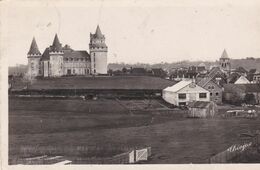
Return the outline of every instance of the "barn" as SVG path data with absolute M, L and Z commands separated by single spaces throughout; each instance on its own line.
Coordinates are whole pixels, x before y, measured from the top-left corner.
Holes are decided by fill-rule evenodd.
M 163 90 L 162 96 L 165 101 L 174 105 L 179 106 L 184 106 L 193 101 L 209 101 L 210 99 L 210 92 L 196 84 L 192 81 L 188 80 L 186 80 L 179 82 L 172 86 L 168 87 L 164 89 Z
M 217 105 L 212 101 L 193 101 L 195 102 L 190 102 L 188 106 L 189 111 L 188 114 L 189 117 L 200 118 L 209 118 L 214 117 L 217 113 Z

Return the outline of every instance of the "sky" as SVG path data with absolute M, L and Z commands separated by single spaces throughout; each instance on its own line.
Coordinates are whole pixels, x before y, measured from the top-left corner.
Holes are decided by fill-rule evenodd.
M 260 5 L 259 1 L 253 0 L 242 1 L 224 0 L 212 1 L 214 0 L 168 0 L 153 1 L 141 0 L 109 1 L 95 0 L 83 1 L 79 0 L 75 1 L 60 1 L 40 0 L 38 1 L 4 1 L 1 5 L 1 32 L 0 36 L 2 44 L 1 55 L 8 58 L 9 67 L 18 64 L 27 64 L 27 56 L 33 36 L 34 36 L 41 52 L 43 53 L 44 49 L 52 44 L 56 32 L 57 33 L 61 43 L 70 45 L 75 50 L 84 50 L 89 51 L 89 36 L 90 32 L 94 33 L 98 23 L 106 39 L 106 43 L 108 47 L 108 63 L 122 62 L 131 64 L 136 63 L 148 63 L 175 62 L 185 60 L 192 60 L 213 61 L 218 60 L 225 48 L 230 58 L 260 57 Z

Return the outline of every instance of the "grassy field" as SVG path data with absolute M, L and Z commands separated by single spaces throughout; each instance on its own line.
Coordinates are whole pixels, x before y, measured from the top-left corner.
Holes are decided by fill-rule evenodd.
M 90 100 L 55 99 L 27 98 L 9 98 L 9 154 L 11 163 L 17 158 L 37 156 L 46 154 L 55 156 L 60 155 L 70 158 L 70 160 L 75 160 L 82 159 L 77 163 L 89 163 L 86 159 L 91 158 L 109 157 L 113 155 L 128 151 L 135 148 L 140 148 L 148 146 L 152 146 L 152 156 L 148 163 L 207 163 L 209 157 L 228 148 L 231 145 L 240 142 L 239 134 L 245 132 L 260 129 L 260 119 L 231 118 L 225 119 L 220 118 L 210 119 L 188 119 L 184 117 L 180 110 L 169 110 L 165 112 L 167 109 L 160 101 L 154 100 L 150 101 L 142 100 L 121 101 L 100 99 L 96 101 Z M 229 107 L 223 107 L 222 111 Z M 129 110 L 135 109 L 134 113 Z
M 156 77 L 148 76 L 111 76 L 113 77 L 107 76 L 102 77 L 70 77 L 50 78 L 36 79 L 27 84 L 29 89 L 37 89 L 35 90 L 44 89 L 163 89 L 167 87 L 175 84 L 176 82 Z M 12 85 L 12 89 L 17 90 L 21 89 L 25 87 L 27 83 L 23 80 L 15 79 Z

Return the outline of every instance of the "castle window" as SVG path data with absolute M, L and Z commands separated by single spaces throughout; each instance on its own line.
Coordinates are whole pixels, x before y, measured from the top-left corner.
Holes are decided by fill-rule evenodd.
M 216 95 L 217 96 L 220 94 L 217 92 Z

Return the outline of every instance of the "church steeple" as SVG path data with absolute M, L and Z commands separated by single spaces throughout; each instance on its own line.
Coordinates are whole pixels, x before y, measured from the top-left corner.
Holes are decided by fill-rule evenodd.
M 58 52 L 62 51 L 62 45 L 59 40 L 58 37 L 58 36 L 56 33 L 54 39 L 53 43 L 51 47 L 51 51 L 54 52 Z
M 219 60 L 220 68 L 225 72 L 228 74 L 229 74 L 231 69 L 231 65 L 230 58 L 229 58 L 227 53 L 225 48 Z
M 28 53 L 26 54 L 31 55 L 41 55 L 40 51 L 39 50 L 34 36 L 33 39 L 34 40 L 32 40 L 30 48 Z
M 225 48 L 224 50 L 221 57 L 221 58 L 225 59 L 223 58 L 228 59 L 229 58 L 227 53 Z

